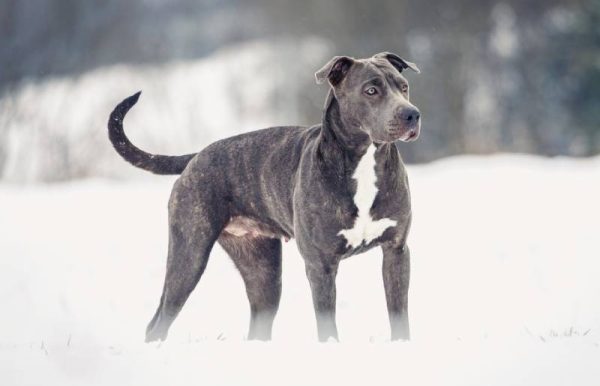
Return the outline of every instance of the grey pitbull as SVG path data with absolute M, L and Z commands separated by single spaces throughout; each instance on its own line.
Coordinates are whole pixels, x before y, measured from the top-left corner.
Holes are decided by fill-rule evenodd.
M 164 340 L 171 325 L 204 272 L 213 245 L 217 241 L 233 260 L 244 281 L 251 310 L 248 339 L 270 340 L 273 321 L 279 306 L 281 291 L 281 239 L 295 238 L 304 261 L 315 310 L 319 341 L 338 337 L 335 319 L 336 291 L 335 280 L 340 260 L 378 246 L 383 249 L 383 277 L 392 339 L 409 339 L 408 301 L 409 273 L 409 252 L 406 242 L 411 220 L 411 209 L 407 174 L 394 141 L 414 141 L 420 133 L 420 112 L 409 100 L 408 82 L 400 73 L 407 68 L 419 72 L 416 65 L 386 51 L 365 60 L 341 56 L 335 57 L 315 74 L 318 83 L 329 82 L 330 87 L 321 124 L 310 127 L 274 127 L 243 134 L 217 141 L 198 153 L 179 156 L 152 155 L 135 147 L 124 134 L 122 122 L 127 112 L 138 100 L 140 92 L 122 101 L 111 114 L 108 125 L 110 140 L 119 154 L 135 166 L 159 174 L 182 174 L 175 183 L 169 201 L 169 238 L 166 276 L 159 306 L 146 331 L 146 341 Z

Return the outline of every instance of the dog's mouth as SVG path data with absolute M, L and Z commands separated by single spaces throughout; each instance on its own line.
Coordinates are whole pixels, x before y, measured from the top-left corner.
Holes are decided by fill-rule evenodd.
M 406 138 L 401 138 L 399 139 L 405 142 L 410 142 L 414 141 L 418 138 L 419 134 L 418 128 L 414 130 L 409 130 L 405 137 Z
M 414 141 L 418 138 L 420 130 L 419 125 L 413 125 L 409 127 L 403 126 L 390 126 L 387 131 L 394 141 L 410 142 Z

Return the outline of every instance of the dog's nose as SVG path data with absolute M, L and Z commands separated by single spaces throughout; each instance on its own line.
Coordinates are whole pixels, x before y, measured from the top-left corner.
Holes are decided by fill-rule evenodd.
M 418 109 L 414 108 L 408 108 L 403 110 L 400 116 L 401 119 L 409 124 L 416 123 L 420 118 L 420 113 Z

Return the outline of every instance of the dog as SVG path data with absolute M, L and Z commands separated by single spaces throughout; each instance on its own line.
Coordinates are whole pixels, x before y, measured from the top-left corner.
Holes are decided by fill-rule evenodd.
M 146 341 L 165 340 L 171 325 L 204 272 L 213 245 L 217 241 L 232 259 L 244 281 L 251 310 L 248 339 L 269 340 L 281 293 L 282 240 L 294 238 L 305 263 L 306 274 L 311 288 L 319 341 L 338 340 L 336 321 L 336 274 L 341 260 L 378 246 L 383 250 L 383 278 L 392 338 L 408 340 L 410 336 L 408 313 L 409 264 L 410 256 L 407 241 L 411 220 L 410 192 L 405 168 L 395 142 L 412 142 L 419 136 L 421 122 L 419 110 L 409 101 L 409 84 L 401 73 L 407 69 L 420 73 L 417 66 L 393 53 L 383 52 L 362 60 L 337 55 L 315 73 L 317 84 L 328 82 L 330 86 L 321 123 L 311 127 L 274 127 L 246 133 L 214 142 L 198 153 L 176 156 L 155 155 L 144 152 L 130 142 L 123 131 L 123 119 L 131 107 L 137 103 L 140 92 L 124 100 L 111 113 L 108 124 L 109 138 L 117 152 L 127 161 L 135 166 L 157 174 L 181 174 L 174 184 L 169 201 L 169 239 L 166 275 L 158 309 L 146 329 Z

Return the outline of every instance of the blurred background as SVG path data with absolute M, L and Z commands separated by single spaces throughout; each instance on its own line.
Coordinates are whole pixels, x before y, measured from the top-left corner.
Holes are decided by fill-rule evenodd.
M 399 146 L 408 163 L 422 163 L 457 154 L 483 154 L 511 152 L 584 157 L 600 153 L 600 0 L 448 0 L 444 1 L 240 0 L 89 0 L 0 0 L 0 179 L 16 183 L 48 182 L 93 177 L 129 178 L 141 173 L 123 163 L 111 148 L 106 135 L 106 121 L 114 105 L 140 89 L 143 96 L 124 124 L 133 142 L 151 152 L 178 154 L 196 151 L 216 139 L 268 126 L 287 124 L 311 125 L 319 122 L 327 87 L 315 85 L 313 73 L 333 55 L 366 56 L 388 50 L 418 64 L 423 73 L 407 75 L 412 87 L 411 98 L 423 113 L 422 134 L 418 142 Z

